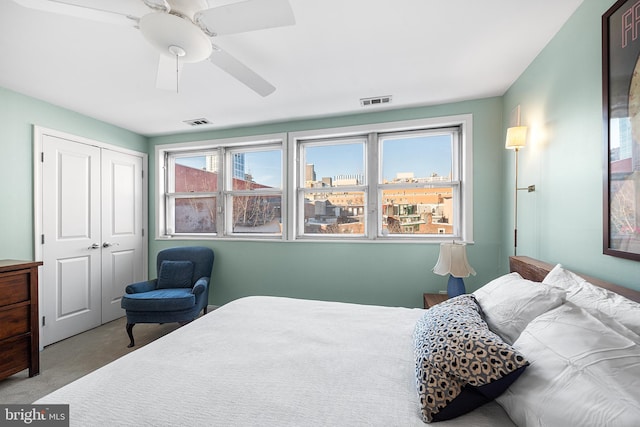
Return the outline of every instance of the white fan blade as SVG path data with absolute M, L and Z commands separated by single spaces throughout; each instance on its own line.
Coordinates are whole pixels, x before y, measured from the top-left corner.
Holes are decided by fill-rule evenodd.
M 263 29 L 291 25 L 295 25 L 295 18 L 288 0 L 248 0 L 200 11 L 195 16 L 195 21 L 208 35 L 222 35 L 246 32 Z
M 24 7 L 48 12 L 111 24 L 123 25 L 133 27 L 137 26 L 138 17 L 133 16 L 117 12 L 73 4 L 58 0 L 12 0 L 16 3 Z
M 142 0 L 145 5 L 155 11 L 165 12 L 166 13 L 170 12 L 171 8 L 169 4 L 166 0 Z
M 245 65 L 229 54 L 222 50 L 214 46 L 214 50 L 209 58 L 211 62 L 241 82 L 260 95 L 264 97 L 274 92 L 276 88 Z
M 162 54 L 159 57 L 156 82 L 156 87 L 159 89 L 175 91 L 177 92 L 183 65 L 183 62 L 178 60 L 176 63 L 176 59 L 177 58 Z

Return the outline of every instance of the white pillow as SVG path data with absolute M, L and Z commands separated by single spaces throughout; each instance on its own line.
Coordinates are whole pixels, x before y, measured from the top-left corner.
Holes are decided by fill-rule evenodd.
M 607 327 L 581 308 L 568 302 L 542 315 L 530 322 L 513 346 L 532 363 L 527 370 L 497 400 L 516 425 L 538 425 L 559 426 L 563 425 L 590 426 L 637 426 L 640 416 L 640 346 Z
M 524 279 L 517 273 L 511 273 L 493 280 L 473 293 L 482 309 L 486 320 L 491 330 L 501 336 L 507 343 L 512 344 L 532 319 L 564 303 L 566 291 L 552 286 L 545 286 L 539 283 Z
M 582 308 L 614 330 L 630 338 L 632 337 L 624 332 L 625 327 L 634 333 L 638 342 L 640 342 L 640 304 L 608 290 L 596 286 L 558 264 L 548 274 L 543 281 L 543 283 L 562 288 L 567 291 L 567 300 Z M 624 329 L 618 326 L 623 325 Z

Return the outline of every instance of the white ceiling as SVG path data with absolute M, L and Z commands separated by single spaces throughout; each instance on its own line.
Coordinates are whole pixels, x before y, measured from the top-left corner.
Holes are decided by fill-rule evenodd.
M 289 0 L 296 20 L 296 25 L 217 37 L 215 43 L 250 67 L 277 88 L 273 94 L 263 98 L 207 61 L 184 65 L 179 93 L 155 89 L 155 80 L 158 55 L 137 29 L 97 22 L 25 8 L 9 0 L 0 0 L 0 86 L 43 100 L 147 136 L 225 128 L 314 117 L 322 117 L 386 109 L 439 104 L 455 101 L 502 95 L 526 68 L 583 1 L 572 0 Z M 140 16 L 150 11 L 140 0 L 64 0 L 70 2 L 125 11 Z M 360 97 L 393 96 L 392 104 L 365 108 L 360 106 Z M 186 125 L 183 120 L 207 118 L 212 124 L 194 128 Z M 228 0 L 207 0 L 211 7 L 233 2 Z

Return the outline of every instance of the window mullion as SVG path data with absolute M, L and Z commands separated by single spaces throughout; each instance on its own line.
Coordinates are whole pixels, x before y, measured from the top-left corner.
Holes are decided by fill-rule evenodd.
M 169 186 L 169 180 L 173 177 L 173 173 L 170 173 L 169 162 L 169 152 L 165 152 L 163 160 L 163 169 L 164 181 L 163 179 L 164 186 L 163 190 L 164 198 L 164 229 L 163 231 L 164 235 L 170 235 L 175 228 L 175 217 L 173 214 L 174 211 L 170 203 L 170 199 L 168 193 L 171 189 Z
M 367 160 L 365 165 L 367 178 L 367 187 L 366 198 L 367 202 L 365 219 L 367 230 L 367 237 L 370 239 L 376 239 L 381 229 L 382 214 L 380 209 L 378 209 L 380 194 L 379 196 L 378 186 L 380 174 L 380 165 L 381 163 L 378 134 L 373 132 L 368 134 L 367 147 Z
M 232 161 L 229 161 L 227 151 L 224 147 L 220 147 L 219 151 L 218 161 L 219 169 L 223 172 L 219 174 L 218 179 L 217 188 L 219 193 L 217 213 L 217 225 L 223 236 L 227 236 L 231 232 L 230 224 L 232 215 L 231 208 L 228 207 L 227 188 L 227 184 L 229 181 L 228 175 L 233 173 L 233 168 Z

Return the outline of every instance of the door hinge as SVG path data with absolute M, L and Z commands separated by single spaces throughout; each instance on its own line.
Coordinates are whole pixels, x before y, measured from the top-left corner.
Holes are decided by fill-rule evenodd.
M 144 178 L 144 170 L 141 170 L 141 174 L 143 180 Z
M 44 160 L 44 152 L 41 152 L 41 161 L 43 164 Z
M 42 318 L 42 325 L 43 327 L 46 326 L 46 319 L 45 321 L 46 317 L 44 315 Z
M 142 237 L 146 236 L 145 235 L 145 230 L 143 227 L 142 232 Z
M 45 242 L 45 236 L 43 233 L 41 236 L 41 244 L 44 244 Z

